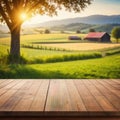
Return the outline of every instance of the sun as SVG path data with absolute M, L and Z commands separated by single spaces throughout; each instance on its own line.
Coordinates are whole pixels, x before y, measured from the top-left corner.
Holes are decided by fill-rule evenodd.
M 25 21 L 28 17 L 26 13 L 21 13 L 20 15 L 20 19 L 23 21 Z

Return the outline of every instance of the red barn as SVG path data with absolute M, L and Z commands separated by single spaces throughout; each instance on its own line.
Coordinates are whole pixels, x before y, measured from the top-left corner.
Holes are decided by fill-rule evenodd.
M 85 38 L 85 40 L 88 40 L 94 42 L 111 42 L 110 37 L 110 35 L 108 33 L 104 32 L 90 32 Z

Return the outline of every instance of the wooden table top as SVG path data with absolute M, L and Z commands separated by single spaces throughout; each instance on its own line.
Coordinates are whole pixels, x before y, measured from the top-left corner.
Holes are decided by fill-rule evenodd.
M 12 79 L 6 80 L 8 79 L 1 79 L 0 82 L 0 116 L 23 116 L 21 115 L 28 116 L 87 116 L 120 116 L 120 81 L 119 79 L 115 80 L 104 80 L 87 80 L 81 79 L 77 80 L 73 80 L 55 79 L 57 80 L 52 79 L 48 80 L 42 79 L 23 80 L 17 79 L 16 80 Z

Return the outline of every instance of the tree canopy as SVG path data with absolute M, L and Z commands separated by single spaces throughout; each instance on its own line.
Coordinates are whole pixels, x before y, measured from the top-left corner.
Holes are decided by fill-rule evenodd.
M 113 28 L 112 32 L 112 36 L 115 38 L 117 43 L 119 42 L 120 36 L 120 27 L 116 27 L 114 28 Z
M 89 28 L 89 32 L 95 32 L 95 29 L 91 28 L 90 30 Z
M 36 14 L 40 14 L 42 15 L 44 14 L 52 16 L 52 15 L 56 15 L 58 9 L 62 9 L 64 7 L 66 10 L 71 11 L 79 12 L 84 9 L 87 5 L 91 3 L 92 0 L 0 0 L 0 16 L 1 14 L 0 18 L 1 22 L 6 22 L 9 28 L 11 28 L 10 26 L 15 23 L 18 22 L 16 23 L 21 23 L 24 21 L 20 21 L 20 14 L 24 12 L 25 13 L 29 15 L 30 16 L 32 16 Z
M 79 12 L 81 11 L 89 5 L 94 0 L 0 0 L 0 20 L 1 22 L 6 23 L 11 33 L 11 44 L 10 53 L 11 55 L 15 55 L 20 56 L 20 34 L 21 24 L 28 18 L 26 17 L 31 17 L 35 15 L 35 14 L 48 15 L 50 16 L 57 15 L 59 9 L 60 10 L 64 8 L 67 11 L 72 11 Z

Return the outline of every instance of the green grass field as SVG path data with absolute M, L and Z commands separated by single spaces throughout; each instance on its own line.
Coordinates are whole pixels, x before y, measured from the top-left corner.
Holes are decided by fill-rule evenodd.
M 88 43 L 83 41 L 72 41 L 72 42 L 68 40 L 68 36 L 73 35 L 71 34 L 41 34 L 35 35 L 27 35 L 21 36 L 21 53 L 27 62 L 23 65 L 16 65 L 14 64 L 10 65 L 5 63 L 5 56 L 9 53 L 10 39 L 9 37 L 4 38 L 0 38 L 0 78 L 52 78 L 76 78 L 74 79 L 81 78 L 120 78 L 120 44 L 110 43 L 112 44 L 96 43 Z M 75 35 L 79 36 L 83 38 L 86 34 L 75 34 Z M 23 43 L 25 45 L 32 46 L 32 48 L 26 47 L 27 48 L 22 47 Z M 72 50 L 68 51 L 69 47 L 71 48 L 75 48 L 77 50 Z M 56 46 L 46 46 L 46 44 L 49 45 L 53 45 L 54 42 Z M 43 48 L 42 49 L 38 49 L 42 44 Z M 59 48 L 61 46 L 64 48 Z
M 0 78 L 26 78 L 30 79 L 35 78 L 45 78 L 50 79 L 54 78 L 58 79 L 62 78 L 71 79 L 86 78 L 84 79 L 90 78 L 88 79 L 103 78 L 120 78 L 120 54 L 118 54 L 116 55 L 110 56 L 103 58 L 87 60 L 81 60 L 69 62 L 50 63 L 44 64 L 40 64 L 22 65 L 6 65 L 0 66 Z
M 72 48 L 73 48 L 74 52 L 76 53 L 77 50 L 77 53 L 82 51 L 83 52 L 88 51 L 86 52 L 92 51 L 92 52 L 98 49 L 103 50 L 101 49 L 107 48 L 111 48 L 109 49 L 119 46 L 120 48 L 120 44 L 108 44 L 92 43 L 83 43 L 85 42 L 84 40 L 80 41 L 71 41 L 74 43 L 70 43 L 72 42 L 68 40 L 68 36 L 74 35 L 79 36 L 82 38 L 83 38 L 87 35 L 85 34 L 46 34 L 37 34 L 33 35 L 22 35 L 21 38 L 21 45 L 32 45 L 36 47 L 39 46 L 41 46 L 55 49 L 55 48 L 64 49 L 68 50 Z M 68 52 L 64 51 L 60 51 L 52 50 L 54 51 L 48 50 L 41 50 L 25 48 L 21 48 L 21 54 L 24 56 L 29 59 L 37 57 L 58 55 L 63 54 L 69 54 Z M 10 37 L 6 37 L 4 38 L 0 38 L 0 54 L 8 54 L 10 43 Z M 56 42 L 56 43 L 54 46 L 52 42 Z M 49 46 L 46 46 L 47 42 L 48 43 Z

